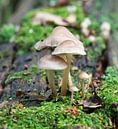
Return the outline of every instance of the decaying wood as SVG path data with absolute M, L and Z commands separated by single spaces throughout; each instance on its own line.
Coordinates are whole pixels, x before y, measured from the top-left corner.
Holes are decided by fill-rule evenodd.
M 108 52 L 109 59 L 109 64 L 112 65 L 114 65 L 118 70 L 118 41 L 116 33 L 113 33 L 110 39 L 109 46 L 109 51 L 108 49 L 109 53 Z

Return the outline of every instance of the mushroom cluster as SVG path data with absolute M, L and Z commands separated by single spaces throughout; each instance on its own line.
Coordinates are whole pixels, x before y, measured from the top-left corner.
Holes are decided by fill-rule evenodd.
M 76 38 L 68 29 L 62 26 L 59 26 L 55 28 L 54 29 L 50 35 L 50 36 L 45 39 L 44 41 L 40 41 L 35 44 L 35 49 L 40 51 L 41 50 L 44 48 L 54 48 L 51 54 L 50 55 L 46 55 L 43 57 L 38 61 L 38 66 L 40 69 L 44 69 L 47 70 L 47 75 L 50 87 L 52 90 L 53 95 L 56 96 L 57 94 L 57 93 L 54 80 L 54 70 L 63 70 L 63 74 L 61 86 L 61 95 L 64 96 L 66 95 L 67 89 L 68 87 L 66 86 L 69 86 L 69 90 L 73 93 L 73 91 L 78 91 L 73 84 L 72 81 L 70 72 L 71 68 L 71 64 L 73 60 L 73 56 L 76 55 L 85 55 L 86 53 L 84 50 L 84 48 L 83 43 Z M 74 90 L 75 89 L 77 90 Z

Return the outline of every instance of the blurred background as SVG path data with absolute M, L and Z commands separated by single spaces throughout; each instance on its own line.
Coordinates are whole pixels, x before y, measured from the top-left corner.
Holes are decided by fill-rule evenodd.
M 90 14 L 92 14 L 92 17 L 96 18 L 99 22 L 102 22 L 106 21 L 110 23 L 112 27 L 112 33 L 110 37 L 109 52 L 109 61 L 112 66 L 114 64 L 118 69 L 118 54 L 117 50 L 118 48 L 117 46 L 118 40 L 117 36 L 118 32 L 117 33 L 118 27 L 118 0 L 0 0 L 0 27 L 1 27 L 5 24 L 11 23 L 15 25 L 19 25 L 20 24 L 22 19 L 30 10 L 39 8 L 50 7 L 54 7 L 58 8 L 62 6 L 69 5 L 70 5 L 74 2 L 75 2 L 82 6 L 84 10 L 85 15 Z
M 108 16 L 112 14 L 110 13 L 114 13 L 117 14 L 118 12 L 118 7 L 117 9 L 118 3 L 118 1 L 116 0 L 34 0 L 36 1 L 32 0 L 25 1 L 23 0 L 0 0 L 0 24 L 6 23 L 10 21 L 11 22 L 17 23 L 26 12 L 34 8 L 39 8 L 50 6 L 55 6 L 57 7 L 66 5 L 71 3 L 72 2 L 78 2 L 85 6 L 85 10 L 87 11 L 91 11 L 91 13 L 98 11 L 99 13 L 99 15 L 103 15 Z M 113 20 L 116 20 L 117 17 L 113 17 L 116 18 Z

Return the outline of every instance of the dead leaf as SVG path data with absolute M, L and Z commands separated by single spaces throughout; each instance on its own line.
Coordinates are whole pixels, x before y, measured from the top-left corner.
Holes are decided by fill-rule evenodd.
M 20 103 L 18 104 L 17 105 L 18 109 L 20 112 L 23 108 L 23 104 L 21 103 Z
M 71 108 L 67 108 L 65 111 L 65 112 L 75 116 L 79 115 L 78 114 L 77 108 L 74 106 Z

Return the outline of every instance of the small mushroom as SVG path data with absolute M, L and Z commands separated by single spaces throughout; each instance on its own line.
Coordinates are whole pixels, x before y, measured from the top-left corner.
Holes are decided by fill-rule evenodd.
M 88 38 L 90 42 L 92 42 L 94 45 L 96 42 L 96 37 L 94 35 L 90 35 Z
M 110 33 L 111 28 L 110 24 L 107 22 L 103 22 L 101 25 L 100 29 L 102 30 L 100 31 L 109 31 Z
M 84 50 L 84 48 L 82 42 L 78 40 L 78 44 L 74 42 L 71 40 L 67 40 L 63 42 L 57 47 L 55 49 L 52 53 L 52 55 L 57 55 L 66 56 L 66 58 L 68 66 L 64 71 L 63 76 L 62 86 L 61 91 L 61 95 L 64 95 L 65 97 L 67 88 L 68 83 L 68 79 L 69 73 L 71 66 L 72 56 L 75 55 L 85 55 L 86 53 Z
M 80 85 L 81 83 L 82 89 L 82 97 L 84 97 L 84 93 L 85 81 L 89 81 L 89 77 L 90 78 L 88 74 L 86 72 L 82 71 L 81 71 L 79 75 Z
M 102 35 L 105 41 L 108 41 L 110 36 L 111 27 L 109 23 L 107 22 L 103 22 L 100 28 L 101 30 Z
M 69 87 L 69 91 L 71 92 L 71 105 L 73 101 L 73 99 L 74 92 L 76 92 L 78 91 L 78 88 L 75 86 L 74 85 L 72 81 L 72 78 L 70 72 L 69 73 L 69 78 L 68 76 L 69 83 L 68 81 L 69 85 L 68 83 Z
M 60 26 L 59 26 L 55 28 L 54 29 L 48 38 L 47 38 L 43 41 L 38 41 L 35 45 L 35 49 L 39 51 L 44 48 L 49 47 L 55 47 L 59 45 L 61 43 L 66 40 L 71 40 L 76 43 L 79 44 L 83 44 L 69 31 L 66 27 Z
M 88 28 L 91 24 L 91 20 L 89 18 L 85 18 L 82 22 L 80 26 L 81 26 L 82 30 L 84 28 Z
M 88 28 L 83 28 L 82 27 L 81 32 L 85 37 L 88 37 L 90 32 Z
M 56 96 L 57 94 L 57 93 L 54 80 L 54 70 L 63 70 L 67 68 L 67 65 L 65 61 L 59 57 L 51 55 L 47 55 L 41 58 L 40 59 L 38 62 L 38 66 L 40 69 L 44 69 L 47 70 L 47 75 L 50 87 L 51 87 L 53 95 Z

